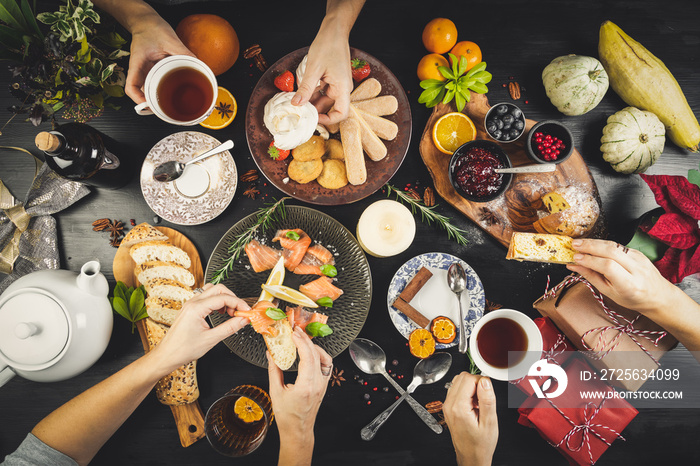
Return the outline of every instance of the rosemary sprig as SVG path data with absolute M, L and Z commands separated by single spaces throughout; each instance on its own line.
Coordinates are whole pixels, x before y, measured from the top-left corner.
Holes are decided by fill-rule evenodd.
M 217 284 L 227 278 L 229 273 L 233 268 L 235 261 L 237 261 L 247 244 L 251 241 L 258 230 L 263 233 L 274 223 L 280 219 L 284 219 L 286 215 L 284 201 L 292 198 L 288 197 L 284 197 L 271 204 L 266 204 L 266 206 L 258 210 L 256 222 L 250 227 L 234 237 L 233 243 L 229 246 L 228 251 L 230 255 L 222 267 L 215 272 L 210 283 Z
M 469 373 L 471 374 L 478 375 L 482 373 L 474 361 L 470 351 L 470 349 L 467 350 L 467 354 L 469 361 Z
M 417 209 L 421 214 L 421 220 L 429 225 L 435 224 L 447 232 L 448 238 L 453 239 L 460 245 L 465 245 L 469 242 L 466 237 L 466 231 L 452 224 L 449 218 L 434 211 L 435 206 L 429 207 L 424 204 L 421 200 L 417 200 L 400 190 L 387 183 L 385 187 L 387 190 L 387 197 L 391 197 L 392 191 L 396 196 L 397 200 L 410 206 L 414 215 Z

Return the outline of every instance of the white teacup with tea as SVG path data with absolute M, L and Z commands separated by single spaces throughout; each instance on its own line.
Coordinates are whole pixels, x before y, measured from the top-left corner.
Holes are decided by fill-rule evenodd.
M 212 111 L 216 103 L 218 88 L 216 77 L 210 68 L 203 62 L 197 58 L 185 55 L 175 55 L 163 59 L 156 63 L 147 75 L 143 88 L 146 101 L 135 106 L 135 111 L 140 115 L 149 115 L 154 114 L 163 121 L 177 125 L 189 126 L 198 124 L 206 119 Z
M 470 351 L 472 358 L 483 374 L 492 378 L 505 381 L 518 379 L 527 375 L 529 368 L 541 358 L 543 343 L 541 334 L 535 323 L 526 315 L 513 309 L 499 309 L 484 315 L 473 327 L 470 338 Z

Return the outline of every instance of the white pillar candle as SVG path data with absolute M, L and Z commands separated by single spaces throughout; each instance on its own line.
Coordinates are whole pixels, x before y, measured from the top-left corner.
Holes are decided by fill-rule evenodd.
M 381 200 L 371 204 L 362 214 L 357 225 L 357 238 L 362 248 L 368 253 L 376 257 L 388 257 L 396 255 L 406 250 L 412 244 L 416 231 L 415 219 L 409 209 L 400 203 L 392 200 Z

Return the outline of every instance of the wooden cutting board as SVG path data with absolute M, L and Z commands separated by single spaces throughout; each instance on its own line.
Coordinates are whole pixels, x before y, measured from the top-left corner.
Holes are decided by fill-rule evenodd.
M 204 415 L 199 402 L 196 401 L 192 403 L 170 407 L 174 417 L 182 446 L 186 448 L 205 436 L 204 423 Z M 203 287 L 204 277 L 200 256 L 194 244 L 185 236 L 173 229 L 165 227 L 155 227 L 168 237 L 171 243 L 187 252 L 191 260 L 191 265 L 189 269 L 195 277 L 195 287 Z M 136 278 L 133 272 L 136 265 L 131 258 L 127 247 L 119 246 L 113 262 L 113 273 L 115 280 L 124 282 L 128 286 L 137 286 Z M 149 352 L 146 330 L 145 319 L 137 322 L 137 326 L 145 352 Z
M 436 192 L 444 199 L 508 248 L 513 231 L 535 231 L 531 224 L 520 216 L 515 208 L 515 204 L 525 202 L 533 190 L 546 186 L 548 190 L 573 185 L 589 191 L 596 199 L 601 209 L 601 213 L 595 225 L 589 232 L 588 237 L 602 238 L 606 236 L 606 231 L 602 207 L 597 187 L 588 168 L 580 154 L 575 148 L 570 158 L 558 165 L 553 173 L 527 174 L 516 174 L 504 195 L 493 201 L 481 203 L 466 200 L 455 191 L 449 180 L 448 169 L 450 157 L 437 149 L 432 140 L 432 129 L 435 121 L 447 113 L 457 111 L 453 103 L 437 105 L 427 123 L 420 142 L 419 149 L 422 158 L 432 177 Z M 484 127 L 484 117 L 490 106 L 485 95 L 472 93 L 470 101 L 462 111 L 472 119 L 477 129 L 477 139 L 489 139 Z M 526 134 L 537 122 L 526 118 L 525 134 L 513 143 L 499 143 L 508 155 L 514 167 L 533 163 L 527 156 L 525 145 Z

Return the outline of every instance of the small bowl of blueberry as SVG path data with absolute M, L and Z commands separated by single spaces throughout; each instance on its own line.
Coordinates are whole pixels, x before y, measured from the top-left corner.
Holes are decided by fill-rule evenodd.
M 551 163 L 558 164 L 563 162 L 569 158 L 573 152 L 573 135 L 567 127 L 557 121 L 547 120 L 535 124 L 529 132 L 527 137 L 526 150 L 530 159 L 541 164 Z
M 514 175 L 495 173 L 497 168 L 510 168 L 512 165 L 506 153 L 497 143 L 488 140 L 478 139 L 466 143 L 458 148 L 453 154 L 449 164 L 449 178 L 456 192 L 467 200 L 475 202 L 488 202 L 502 195 L 508 187 Z
M 489 136 L 497 141 L 509 143 L 515 141 L 524 133 L 525 127 L 525 118 L 521 109 L 515 105 L 510 103 L 499 103 L 490 108 L 485 117 L 485 128 Z

